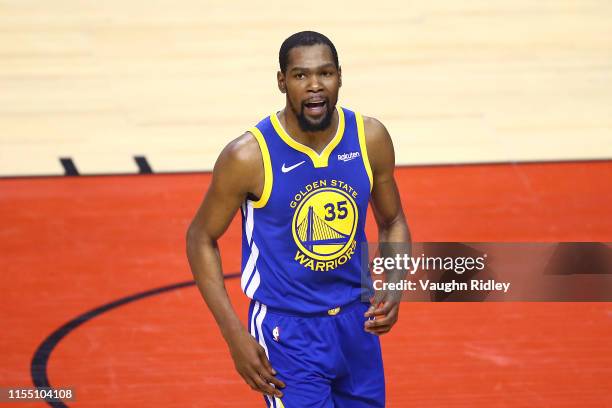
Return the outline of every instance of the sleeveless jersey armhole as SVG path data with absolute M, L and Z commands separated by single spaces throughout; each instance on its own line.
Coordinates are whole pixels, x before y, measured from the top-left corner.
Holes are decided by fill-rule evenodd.
M 357 123 L 358 136 L 361 153 L 366 172 L 368 176 L 370 183 L 370 192 L 372 191 L 373 185 L 373 177 L 368 155 L 366 143 L 364 125 L 362 114 L 355 112 L 356 119 Z
M 255 138 L 257 141 L 262 154 L 262 158 L 264 166 L 264 187 L 260 198 L 252 203 L 253 208 L 262 208 L 266 205 L 271 193 L 273 181 L 273 175 L 270 154 L 264 137 L 260 130 L 256 127 L 252 127 L 249 131 Z

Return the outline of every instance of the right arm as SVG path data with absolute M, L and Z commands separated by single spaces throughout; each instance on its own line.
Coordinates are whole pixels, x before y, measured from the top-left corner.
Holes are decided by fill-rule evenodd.
M 197 285 L 208 307 L 212 313 L 228 346 L 238 372 L 252 389 L 269 395 L 281 397 L 282 393 L 278 388 L 285 387 L 283 383 L 274 377 L 276 373 L 270 364 L 264 350 L 242 325 L 230 302 L 225 286 L 217 241 L 227 229 L 235 214 L 250 192 L 258 197 L 263 189 L 264 170 L 262 157 L 257 141 L 249 132 L 233 141 L 224 148 L 214 166 L 212 182 L 207 193 L 187 231 L 187 256 Z M 277 388 L 272 387 L 269 383 L 274 384 Z

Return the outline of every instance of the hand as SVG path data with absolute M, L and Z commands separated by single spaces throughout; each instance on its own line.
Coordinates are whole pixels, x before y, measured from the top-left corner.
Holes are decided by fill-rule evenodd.
M 371 305 L 364 315 L 365 317 L 369 318 L 364 324 L 364 331 L 380 336 L 389 332 L 398 319 L 400 300 L 399 298 L 388 293 L 377 291 L 375 295 L 371 300 Z
M 227 342 L 237 371 L 249 386 L 254 390 L 263 393 L 272 397 L 277 397 L 281 398 L 284 394 L 277 388 L 284 388 L 286 384 L 274 377 L 277 373 L 272 367 L 267 357 L 264 348 L 244 329 L 239 331 L 229 338 Z M 270 383 L 276 387 L 275 389 Z

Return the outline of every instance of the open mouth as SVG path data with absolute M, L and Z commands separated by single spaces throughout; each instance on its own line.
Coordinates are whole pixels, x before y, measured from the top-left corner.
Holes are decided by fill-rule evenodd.
M 326 101 L 325 100 L 321 100 L 319 101 L 313 101 L 307 102 L 303 105 L 308 112 L 308 113 L 313 115 L 317 115 L 321 114 L 325 112 L 326 105 Z

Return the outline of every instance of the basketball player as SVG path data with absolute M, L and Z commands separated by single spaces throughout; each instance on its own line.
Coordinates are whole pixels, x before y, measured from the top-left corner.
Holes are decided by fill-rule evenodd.
M 238 372 L 252 389 L 262 392 L 269 407 L 384 407 L 385 387 L 379 336 L 389 331 L 398 319 L 399 299 L 388 295 L 377 296 L 371 304 L 362 302 L 362 243 L 366 241 L 364 229 L 368 204 L 372 204 L 381 242 L 409 242 L 409 234 L 394 177 L 394 152 L 389 134 L 381 122 L 336 105 L 342 80 L 336 49 L 328 37 L 308 31 L 294 34 L 284 41 L 279 52 L 280 70 L 277 75 L 278 88 L 287 96 L 284 110 L 273 113 L 226 146 L 215 164 L 211 186 L 188 230 L 187 239 L 188 258 L 198 286 L 226 341 Z M 224 233 L 238 208 L 243 216 L 241 288 L 251 300 L 247 328 L 242 327 L 225 290 L 217 239 Z

